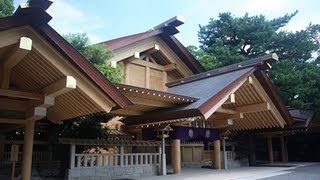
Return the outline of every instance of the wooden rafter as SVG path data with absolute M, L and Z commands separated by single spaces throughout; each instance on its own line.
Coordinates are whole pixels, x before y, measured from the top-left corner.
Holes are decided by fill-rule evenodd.
M 269 109 L 272 114 L 275 118 L 277 122 L 280 126 L 280 127 L 284 127 L 285 123 L 285 121 L 280 113 L 272 102 L 272 101 L 256 78 L 256 77 L 253 76 L 252 79 L 252 84 L 254 88 L 258 91 L 261 98 L 266 102 L 270 102 L 269 107 Z
M 25 37 L 21 37 L 18 43 L 9 55 L 5 58 L 0 63 L 0 70 L 1 76 L 0 74 L 1 79 L 0 80 L 1 84 L 1 88 L 7 89 L 9 88 L 10 80 L 10 76 L 12 68 L 18 64 L 31 50 L 32 48 L 32 40 L 29 38 Z

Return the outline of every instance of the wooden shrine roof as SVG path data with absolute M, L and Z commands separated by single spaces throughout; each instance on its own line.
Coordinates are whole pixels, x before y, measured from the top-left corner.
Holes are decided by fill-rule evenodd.
M 198 98 L 191 97 L 172 93 L 145 88 L 122 84 L 115 84 L 118 90 L 122 92 L 133 104 L 128 106 L 124 108 L 119 109 L 115 108 L 111 113 L 117 115 L 125 114 L 129 116 L 132 115 L 142 115 L 146 112 L 152 111 L 158 109 L 168 108 L 183 104 L 189 104 L 198 100 Z
M 269 63 L 277 59 L 275 53 L 232 65 L 203 73 L 182 79 L 173 83 L 169 83 L 169 88 L 166 92 L 199 98 L 195 102 L 178 106 L 163 110 L 156 110 L 141 116 L 134 116 L 121 120 L 128 125 L 149 124 L 171 120 L 191 117 L 202 116 L 204 120 L 210 120 L 202 123 L 217 122 L 221 117 L 220 113 L 235 114 L 239 112 L 245 112 L 241 118 L 234 118 L 239 120 L 234 120 L 231 128 L 238 130 L 283 127 L 292 123 L 292 119 L 287 109 L 284 105 L 279 96 L 274 90 L 270 81 L 266 75 L 262 71 L 270 67 Z M 234 103 L 225 103 L 231 94 L 235 94 L 236 100 Z M 224 116 L 225 119 L 229 119 L 230 116 Z
M 170 19 L 166 22 L 159 25 L 145 32 L 140 33 L 123 37 L 102 42 L 100 43 L 103 44 L 112 50 L 116 50 L 124 47 L 155 36 L 159 36 L 179 57 L 195 74 L 200 73 L 204 71 L 204 69 L 197 59 L 195 59 L 192 54 L 188 51 L 186 47 L 181 44 L 178 39 L 174 37 L 174 33 L 175 34 L 179 32 L 176 27 L 184 23 L 180 16 L 177 16 Z
M 48 108 L 48 119 L 55 121 L 69 119 L 85 115 L 110 111 L 112 107 L 122 108 L 132 104 L 129 99 L 116 89 L 116 87 L 85 58 L 47 23 L 53 18 L 45 11 L 52 2 L 47 0 L 31 0 L 26 4 L 20 6 L 12 16 L 0 18 L 0 34 L 1 38 L 0 47 L 0 58 L 6 58 L 15 47 L 21 37 L 25 37 L 32 40 L 32 48 L 29 53 L 25 56 L 12 68 L 9 83 L 9 89 L 0 89 L 0 96 L 1 98 L 0 109 L 4 106 L 6 111 L 17 109 L 24 111 L 32 107 L 33 103 L 35 106 L 39 103 L 34 101 L 42 101 L 46 95 L 44 91 L 50 91 L 50 89 L 45 89 L 50 85 L 61 82 L 56 85 L 64 85 L 61 80 L 65 80 L 71 77 L 76 83 L 76 87 L 72 90 L 55 97 L 55 104 L 50 107 L 42 104 L 40 108 Z M 18 123 L 23 121 L 7 118 L 6 123 Z M 14 97 L 17 90 L 22 91 L 25 96 Z M 12 102 L 19 102 L 19 107 L 13 107 L 17 104 Z M 24 97 L 34 98 L 30 100 Z M 3 103 L 5 99 L 7 107 Z

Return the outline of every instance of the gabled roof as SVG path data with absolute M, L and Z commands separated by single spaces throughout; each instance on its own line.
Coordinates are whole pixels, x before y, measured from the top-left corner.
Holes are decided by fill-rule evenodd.
M 181 44 L 178 39 L 176 39 L 173 35 L 179 32 L 176 28 L 178 26 L 184 23 L 178 19 L 179 16 L 176 17 L 172 18 L 164 23 L 163 23 L 148 31 L 119 38 L 107 41 L 100 43 L 105 45 L 109 48 L 115 51 L 116 50 L 129 45 L 155 36 L 159 36 L 176 54 L 187 66 L 192 72 L 196 74 L 200 73 L 204 71 L 204 69 L 201 65 L 191 54 L 186 48 L 186 47 Z
M 295 121 L 295 125 L 294 123 L 293 127 L 308 127 L 308 126 L 313 118 L 315 114 L 315 112 L 314 111 L 298 109 L 289 108 L 290 115 L 292 116 Z
M 38 33 L 44 38 L 74 66 L 96 85 L 107 96 L 119 107 L 124 107 L 132 103 L 121 93 L 117 90 L 115 86 L 96 69 L 93 64 L 84 57 L 70 44 L 58 33 L 49 25 L 47 23 L 51 20 L 51 16 L 44 11 L 50 6 L 51 1 L 43 0 L 31 0 L 23 7 L 19 7 L 13 16 L 2 18 L 0 18 L 0 31 L 1 31 L 17 27 L 29 25 Z
M 227 97 L 236 90 L 247 80 L 249 76 L 255 75 L 269 97 L 287 124 L 291 124 L 292 120 L 287 109 L 272 86 L 270 81 L 262 71 L 270 67 L 270 63 L 278 58 L 276 54 L 271 54 L 239 63 L 195 75 L 167 84 L 169 88 L 168 88 L 167 92 L 198 98 L 194 103 L 182 105 L 169 109 L 151 112 L 139 117 L 130 117 L 121 121 L 129 125 L 139 124 L 183 118 L 199 116 L 207 117 L 207 113 L 212 113 L 222 105 L 221 101 Z

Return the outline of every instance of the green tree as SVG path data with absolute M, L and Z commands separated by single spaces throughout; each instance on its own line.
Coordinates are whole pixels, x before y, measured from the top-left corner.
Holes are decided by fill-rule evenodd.
M 63 37 L 72 45 L 85 57 L 107 78 L 112 82 L 121 82 L 123 79 L 123 68 L 121 65 L 116 68 L 112 67 L 110 60 L 112 56 L 112 51 L 100 44 L 90 45 L 90 41 L 85 33 L 79 33 L 75 34 L 68 34 Z M 74 138 L 100 139 L 103 139 L 107 137 L 107 128 L 101 124 L 107 121 L 112 118 L 105 114 L 94 114 L 96 115 L 86 116 L 63 122 L 63 124 L 59 125 L 59 133 L 61 137 Z
M 3 17 L 9 16 L 13 14 L 14 9 L 13 0 L 0 0 L 0 18 Z
M 64 38 L 72 45 L 85 57 L 96 66 L 96 68 L 112 82 L 118 83 L 122 82 L 123 78 L 123 69 L 121 64 L 115 68 L 111 66 L 111 62 L 109 60 L 111 59 L 112 55 L 112 51 L 108 49 L 104 46 L 102 44 L 98 44 L 90 45 L 90 41 L 86 34 L 84 33 L 78 33 L 76 34 L 72 34 L 64 35 Z
M 190 51 L 198 58 L 200 62 L 207 70 L 228 65 L 246 60 L 252 58 L 270 53 L 277 53 L 281 61 L 273 64 L 273 68 L 270 70 L 269 74 L 283 98 L 288 105 L 301 108 L 307 105 L 319 111 L 320 103 L 320 90 L 319 86 L 320 78 L 319 61 L 315 59 L 312 54 L 320 50 L 320 25 L 316 25 L 310 24 L 306 29 L 295 32 L 290 32 L 282 30 L 287 24 L 297 13 L 297 12 L 270 20 L 266 19 L 264 15 L 254 16 L 250 16 L 247 14 L 241 17 L 236 17 L 229 13 L 221 13 L 217 19 L 211 19 L 207 25 L 201 26 L 198 35 L 200 43 L 200 48 L 189 47 Z

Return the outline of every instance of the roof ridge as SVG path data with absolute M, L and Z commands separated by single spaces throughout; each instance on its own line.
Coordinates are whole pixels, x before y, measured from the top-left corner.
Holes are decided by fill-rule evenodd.
M 254 66 L 259 67 L 262 69 L 267 69 L 271 68 L 270 64 L 268 64 L 272 61 L 277 61 L 278 57 L 276 53 L 271 53 L 273 54 L 270 54 L 251 59 L 237 63 L 226 66 L 219 68 L 211 70 L 201 73 L 184 78 L 171 82 L 166 84 L 168 88 L 175 86 L 191 82 L 202 79 L 219 75 L 226 73 L 232 72 L 234 71 L 243 69 Z

